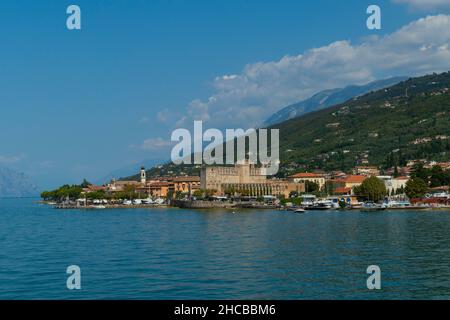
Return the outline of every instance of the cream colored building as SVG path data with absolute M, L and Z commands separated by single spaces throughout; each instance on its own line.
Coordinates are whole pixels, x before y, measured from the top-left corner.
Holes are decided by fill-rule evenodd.
M 231 190 L 240 191 L 244 191 L 250 195 L 255 196 L 272 195 L 276 196 L 281 195 L 288 197 L 291 191 L 300 192 L 304 192 L 304 184 L 298 184 L 276 179 L 271 180 L 267 179 L 264 168 L 259 168 L 253 165 L 246 163 L 237 164 L 233 167 L 217 167 L 219 166 L 204 167 L 201 169 L 200 182 L 200 189 L 215 190 L 217 195 L 224 195 L 226 191 Z
M 406 183 L 408 182 L 410 178 L 405 176 L 403 176 L 395 178 L 391 176 L 380 176 L 376 177 L 378 178 L 384 182 L 387 190 L 390 195 L 393 191 L 395 192 L 401 189 L 406 187 Z
M 289 177 L 289 181 L 296 183 L 302 183 L 311 182 L 316 183 L 321 191 L 324 188 L 326 180 L 324 175 L 319 173 L 299 173 Z
M 355 166 L 357 167 L 353 168 L 353 174 L 356 175 L 361 175 L 369 177 L 374 176 L 379 176 L 380 174 L 380 170 L 375 166 Z

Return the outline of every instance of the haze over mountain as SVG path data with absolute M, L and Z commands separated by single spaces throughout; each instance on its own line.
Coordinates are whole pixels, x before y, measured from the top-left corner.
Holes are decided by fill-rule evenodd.
M 110 173 L 103 177 L 92 182 L 99 185 L 101 185 L 109 182 L 113 179 L 120 179 L 120 178 L 134 175 L 139 174 L 140 170 L 142 166 L 146 168 L 151 168 L 159 164 L 167 163 L 167 159 L 164 160 L 160 159 L 147 159 L 149 160 L 144 160 L 136 163 L 127 165 L 112 171 Z
M 322 91 L 305 100 L 286 107 L 277 112 L 265 121 L 264 125 L 269 126 L 302 116 L 308 113 L 320 110 L 346 101 L 364 94 L 391 86 L 407 79 L 407 77 L 394 77 L 392 78 L 371 82 L 365 85 L 351 85 L 344 88 L 339 88 Z
M 23 173 L 9 168 L 0 167 L 0 197 L 27 197 L 36 196 L 39 194 L 36 186 L 30 177 Z

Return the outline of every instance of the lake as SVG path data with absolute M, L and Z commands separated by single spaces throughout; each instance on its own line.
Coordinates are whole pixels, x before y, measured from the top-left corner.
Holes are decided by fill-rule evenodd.
M 90 211 L 78 210 L 56 210 L 48 206 L 36 203 L 37 199 L 0 199 L 0 299 L 450 299 L 450 212 L 438 211 L 388 211 L 372 213 L 327 211 L 302 214 L 277 211 L 240 210 L 235 214 L 228 210 L 202 211 L 174 209 L 118 209 Z M 68 290 L 66 268 L 74 264 L 81 268 L 81 290 Z M 375 264 L 381 268 L 381 290 L 368 290 L 366 268 Z

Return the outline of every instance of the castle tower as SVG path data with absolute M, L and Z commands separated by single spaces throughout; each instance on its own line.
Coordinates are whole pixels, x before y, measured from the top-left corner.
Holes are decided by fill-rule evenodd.
M 144 167 L 141 167 L 141 175 L 140 173 L 141 180 L 141 184 L 144 184 L 145 186 L 146 182 L 146 172 Z

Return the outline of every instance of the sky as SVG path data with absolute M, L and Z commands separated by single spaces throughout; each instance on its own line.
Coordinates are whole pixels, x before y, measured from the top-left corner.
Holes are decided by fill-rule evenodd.
M 95 180 L 119 168 L 147 159 L 170 160 L 170 133 L 177 128 L 192 129 L 194 120 L 203 120 L 205 128 L 255 128 L 276 111 L 288 105 L 302 100 L 322 90 L 364 83 L 393 76 L 411 76 L 450 70 L 450 0 L 391 0 L 379 1 L 349 0 L 342 1 L 322 0 L 311 1 L 177 0 L 101 0 L 56 0 L 40 1 L 8 0 L 0 3 L 0 166 L 10 167 L 32 176 L 41 188 L 52 188 L 64 183 L 78 183 L 84 178 Z M 382 16 L 382 30 L 370 30 L 366 27 L 367 7 L 372 4 L 380 5 Z M 67 30 L 66 25 L 66 7 L 76 3 L 81 9 L 81 30 Z

